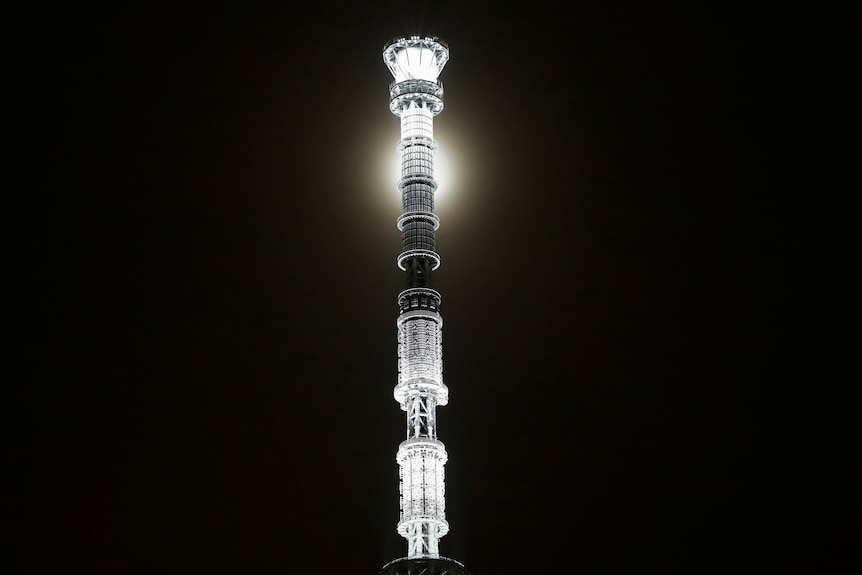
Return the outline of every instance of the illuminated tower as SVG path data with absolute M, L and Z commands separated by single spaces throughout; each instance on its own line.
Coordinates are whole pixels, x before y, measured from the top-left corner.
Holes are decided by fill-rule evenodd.
M 443 87 L 437 78 L 449 58 L 448 46 L 436 38 L 413 36 L 394 40 L 384 47 L 383 58 L 395 80 L 390 86 L 390 110 L 401 120 L 401 138 L 397 146 L 401 161 L 401 175 L 398 186 L 402 199 L 402 211 L 396 225 L 402 233 L 402 250 L 397 260 L 398 267 L 407 273 L 406 289 L 397 296 L 400 312 L 397 320 L 398 376 L 394 391 L 395 398 L 406 413 L 406 439 L 400 444 L 396 459 L 399 466 L 400 486 L 400 518 L 397 531 L 408 541 L 407 557 L 388 563 L 380 575 L 454 575 L 467 574 L 462 564 L 439 556 L 438 541 L 448 532 L 449 526 L 445 518 L 444 466 L 447 460 L 445 446 L 437 437 L 436 407 L 448 404 L 448 390 L 442 379 L 442 317 L 440 313 L 441 295 L 431 288 L 431 272 L 440 266 L 440 258 L 435 249 L 435 233 L 440 221 L 434 213 L 434 195 L 437 187 L 433 166 L 436 143 L 433 138 L 433 118 L 443 110 Z

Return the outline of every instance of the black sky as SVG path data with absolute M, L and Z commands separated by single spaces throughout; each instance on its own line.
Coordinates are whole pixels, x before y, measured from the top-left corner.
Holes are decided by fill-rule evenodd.
M 447 499 L 451 531 L 440 548 L 479 575 L 560 570 L 575 573 L 807 572 L 844 573 L 859 567 L 852 469 L 858 352 L 854 240 L 858 223 L 858 197 L 852 194 L 860 148 L 851 141 L 851 44 L 847 13 L 796 2 L 776 4 L 584 2 L 443 2 L 434 3 L 276 2 L 39 6 L 8 11 L 4 19 L 8 226 L 14 371 L 7 371 L 9 421 L 4 517 L 14 573 L 217 573 L 336 572 L 372 574 L 407 549 L 397 534 L 397 447 L 404 419 L 390 393 L 395 381 L 395 298 L 404 280 L 393 263 L 400 247 L 390 161 L 400 131 L 387 106 L 388 73 L 379 53 L 395 35 L 428 34 L 447 40 L 446 109 L 435 121 L 436 135 L 457 167 L 441 213 L 438 247 L 444 261 L 434 284 L 443 294 L 445 375 L 452 403 L 440 411 L 440 434 L 449 452 Z

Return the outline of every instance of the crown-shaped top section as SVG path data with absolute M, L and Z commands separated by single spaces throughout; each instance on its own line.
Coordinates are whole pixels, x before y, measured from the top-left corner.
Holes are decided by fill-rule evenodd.
M 415 79 L 436 82 L 439 75 L 449 58 L 449 50 L 447 45 L 436 37 L 426 37 L 412 36 L 408 38 L 397 38 L 386 45 L 383 52 L 383 59 L 397 82 Z

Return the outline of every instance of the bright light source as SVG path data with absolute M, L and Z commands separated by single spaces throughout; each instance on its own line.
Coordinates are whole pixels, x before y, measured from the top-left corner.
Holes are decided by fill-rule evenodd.
M 436 82 L 439 75 L 448 60 L 449 54 L 448 48 L 442 42 L 433 38 L 414 36 L 408 39 L 402 38 L 393 41 L 385 48 L 383 57 L 396 82 L 401 82 L 407 80 L 423 80 Z

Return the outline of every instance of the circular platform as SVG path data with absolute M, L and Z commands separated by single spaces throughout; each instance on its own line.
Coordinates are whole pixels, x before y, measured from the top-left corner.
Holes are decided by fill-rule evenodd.
M 402 558 L 391 562 L 384 566 L 379 573 L 379 575 L 470 575 L 464 565 L 455 560 L 443 557 L 437 558 Z

